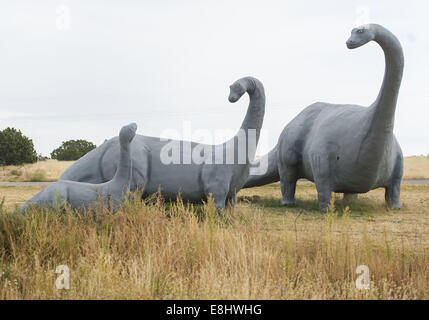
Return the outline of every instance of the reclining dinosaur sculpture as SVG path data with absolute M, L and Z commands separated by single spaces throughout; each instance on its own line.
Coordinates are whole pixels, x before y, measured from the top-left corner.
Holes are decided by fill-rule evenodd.
M 19 212 L 23 212 L 31 205 L 52 206 L 56 203 L 60 204 L 65 200 L 74 210 L 83 207 L 87 209 L 101 198 L 106 205 L 111 205 L 113 209 L 117 208 L 123 199 L 125 192 L 129 189 L 132 175 L 132 162 L 131 158 L 130 145 L 135 135 L 137 126 L 134 122 L 120 129 L 119 139 L 120 151 L 118 155 L 118 169 L 110 181 L 99 184 L 93 184 L 89 183 L 64 180 L 60 180 L 49 185 L 44 189 L 29 200 L 19 208 Z
M 295 193 L 296 183 L 299 178 L 304 178 L 315 182 L 318 194 L 319 206 L 323 211 L 328 207 L 331 197 L 331 192 L 339 192 L 349 195 L 368 192 L 370 190 L 381 187 L 385 187 L 385 199 L 389 208 L 400 209 L 400 186 L 403 173 L 403 158 L 401 149 L 393 133 L 395 109 L 403 72 L 404 61 L 402 48 L 397 38 L 385 28 L 376 24 L 370 24 L 353 29 L 347 43 L 349 49 L 357 48 L 371 41 L 378 43 L 385 53 L 385 73 L 381 89 L 375 102 L 368 108 L 355 105 L 337 105 L 318 102 L 307 107 L 286 126 L 280 136 L 276 147 L 265 156 L 251 165 L 257 167 L 264 161 L 268 161 L 268 170 L 265 174 L 249 176 L 244 188 L 262 185 L 280 180 L 282 195 L 281 203 L 286 206 L 295 205 Z
M 132 144 L 133 178 L 130 189 L 134 190 L 139 186 L 144 188 L 145 195 L 156 193 L 160 189 L 164 197 L 168 199 L 174 199 L 180 194 L 183 200 L 195 202 L 205 200 L 212 193 L 216 207 L 222 210 L 228 202 L 234 202 L 236 193 L 242 188 L 248 176 L 250 163 L 255 154 L 265 110 L 265 95 L 262 83 L 257 79 L 250 77 L 240 79 L 230 86 L 229 102 L 236 102 L 245 92 L 249 94 L 250 100 L 246 115 L 239 132 L 230 140 L 220 145 L 206 145 L 187 141 L 173 140 L 137 135 Z M 119 147 L 118 138 L 114 137 L 90 152 L 77 161 L 63 173 L 59 180 L 69 180 L 92 183 L 102 183 L 109 180 L 114 175 L 118 165 Z M 178 160 L 170 162 L 171 158 Z

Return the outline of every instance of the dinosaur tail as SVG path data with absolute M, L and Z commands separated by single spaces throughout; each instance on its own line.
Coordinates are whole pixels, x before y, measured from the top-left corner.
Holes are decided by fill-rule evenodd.
M 276 182 L 280 180 L 277 163 L 278 159 L 278 155 L 277 146 L 276 146 L 267 154 L 261 158 L 251 163 L 250 174 L 243 188 L 249 188 L 257 186 L 261 186 L 267 184 Z

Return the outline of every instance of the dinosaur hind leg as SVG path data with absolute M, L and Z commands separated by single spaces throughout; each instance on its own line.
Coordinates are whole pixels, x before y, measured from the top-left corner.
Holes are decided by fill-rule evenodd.
M 398 182 L 393 183 L 389 186 L 385 188 L 385 198 L 387 207 L 391 209 L 401 209 L 402 207 L 400 200 L 400 180 L 398 184 Z
M 321 154 L 314 154 L 311 159 L 312 163 L 312 167 L 314 179 L 318 195 L 319 208 L 323 211 L 327 210 L 330 204 L 331 196 L 332 189 L 330 180 L 331 174 L 329 167 L 329 160 L 327 155 Z
M 393 209 L 401 209 L 402 207 L 400 200 L 400 189 L 401 181 L 403 173 L 403 160 L 402 155 L 399 155 L 397 159 L 393 175 L 392 176 L 391 183 L 385 187 L 385 198 L 387 207 Z
M 322 211 L 326 211 L 329 207 L 331 199 L 331 192 L 328 181 L 325 181 L 320 179 L 316 179 L 315 183 L 318 195 L 319 209 Z
M 279 172 L 281 189 L 282 195 L 281 204 L 285 206 L 295 206 L 296 204 L 295 195 L 297 179 L 298 179 L 298 170 L 296 166 L 285 166 L 279 165 Z

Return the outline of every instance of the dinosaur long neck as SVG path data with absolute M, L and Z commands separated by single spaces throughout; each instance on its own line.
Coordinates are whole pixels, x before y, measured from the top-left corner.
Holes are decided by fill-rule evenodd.
M 375 36 L 374 41 L 378 43 L 384 51 L 385 57 L 385 73 L 381 89 L 376 100 L 368 111 L 369 113 L 369 131 L 365 143 L 367 152 L 377 152 L 381 154 L 386 144 L 390 142 L 393 136 L 393 131 L 396 105 L 403 72 L 404 60 L 402 48 L 400 43 L 396 37 L 389 31 L 383 27 L 378 25 L 374 25 L 375 31 Z
M 119 163 L 114 177 L 112 180 L 116 182 L 124 185 L 130 182 L 132 171 L 132 164 L 130 148 L 130 143 L 124 143 L 120 142 L 120 150 Z
M 258 143 L 260 135 L 260 131 L 262 127 L 265 110 L 265 92 L 262 83 L 256 79 L 251 77 L 247 77 L 242 79 L 246 86 L 246 90 L 249 95 L 250 100 L 246 115 L 243 121 L 240 129 L 240 133 L 236 135 L 241 137 L 244 135 L 247 148 L 246 148 L 249 161 L 253 161 L 256 151 L 256 147 Z

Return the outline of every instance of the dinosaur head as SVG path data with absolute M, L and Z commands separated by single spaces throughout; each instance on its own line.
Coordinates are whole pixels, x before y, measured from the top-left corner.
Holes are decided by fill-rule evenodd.
M 243 94 L 247 91 L 246 83 L 243 81 L 239 80 L 235 82 L 230 86 L 230 92 L 228 100 L 233 103 L 239 100 Z
M 349 49 L 354 49 L 366 44 L 372 40 L 374 40 L 375 34 L 373 28 L 371 28 L 371 25 L 362 25 L 362 26 L 355 28 L 351 31 L 351 35 L 347 41 L 346 44 Z
M 119 137 L 120 141 L 121 144 L 125 144 L 130 143 L 133 139 L 136 133 L 137 127 L 136 123 L 129 123 L 131 124 L 122 127 L 120 131 Z

